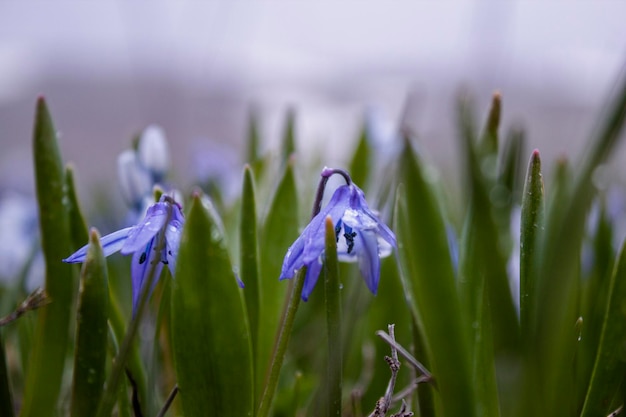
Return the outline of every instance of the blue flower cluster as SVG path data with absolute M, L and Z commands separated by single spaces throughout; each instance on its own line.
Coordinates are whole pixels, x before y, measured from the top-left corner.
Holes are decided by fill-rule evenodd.
M 377 293 L 380 275 L 380 258 L 389 255 L 396 246 L 396 239 L 394 234 L 369 207 L 365 199 L 363 191 L 352 182 L 346 173 L 341 172 L 348 183 L 337 188 L 326 207 L 317 213 L 301 234 L 288 250 L 283 262 L 280 279 L 288 279 L 294 276 L 295 271 L 305 266 L 307 267 L 304 284 L 301 296 L 306 301 L 309 297 L 317 281 L 322 268 L 325 243 L 325 229 L 324 224 L 326 217 L 331 217 L 336 233 L 338 256 L 340 261 L 358 262 L 360 271 L 368 287 L 373 294 Z M 339 171 L 326 168 L 321 175 L 329 176 Z
M 280 280 L 292 278 L 297 270 L 303 267 L 307 267 L 301 298 L 307 301 L 318 279 L 324 261 L 325 241 L 325 218 L 330 217 L 335 227 L 339 261 L 358 262 L 360 272 L 373 295 L 377 293 L 380 276 L 380 258 L 390 255 L 396 246 L 396 239 L 394 234 L 368 206 L 363 191 L 352 182 L 348 174 L 343 171 L 326 168 L 322 172 L 322 180 L 318 194 L 320 200 L 328 178 L 334 174 L 341 174 L 348 183 L 337 188 L 326 206 L 319 211 L 288 250 L 284 259 L 280 276 Z M 153 264 L 157 278 L 164 264 L 168 266 L 173 275 L 184 221 L 184 217 L 180 205 L 171 197 L 163 195 L 159 201 L 148 208 L 144 218 L 135 226 L 124 228 L 101 238 L 104 255 L 108 256 L 118 251 L 125 255 L 133 254 L 131 269 L 132 283 L 133 313 L 136 311 L 141 290 Z M 78 263 L 86 260 L 88 244 L 63 261 L 70 263 Z
M 133 254 L 131 266 L 133 312 L 135 312 L 138 304 L 141 290 L 153 264 L 155 277 L 159 278 L 163 264 L 168 266 L 172 274 L 174 274 L 184 219 L 180 205 L 169 196 L 163 195 L 158 202 L 149 207 L 143 220 L 135 226 L 124 228 L 102 237 L 101 242 L 104 255 L 108 256 L 119 251 L 124 255 Z M 80 263 L 85 262 L 89 245 L 85 245 L 63 261 L 69 263 Z

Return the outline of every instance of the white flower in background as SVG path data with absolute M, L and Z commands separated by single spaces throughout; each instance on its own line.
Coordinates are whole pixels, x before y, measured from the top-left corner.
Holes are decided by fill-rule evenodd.
M 152 193 L 153 182 L 149 172 L 144 169 L 139 162 L 137 154 L 134 150 L 127 150 L 118 155 L 118 178 L 122 194 L 127 204 L 135 210 L 139 210 L 143 207 L 145 197 Z
M 168 145 L 164 130 L 159 125 L 150 125 L 143 130 L 139 140 L 137 153 L 141 164 L 151 175 L 155 183 L 162 181 L 168 171 L 170 162 Z
M 170 162 L 168 145 L 163 129 L 156 125 L 150 125 L 143 130 L 137 144 L 137 149 L 130 149 L 122 152 L 118 157 L 118 177 L 122 194 L 124 199 L 131 209 L 131 213 L 127 222 L 132 225 L 137 222 L 146 211 L 149 206 L 154 203 L 153 189 L 155 185 L 159 185 L 171 194 L 171 190 L 162 183 L 168 171 Z

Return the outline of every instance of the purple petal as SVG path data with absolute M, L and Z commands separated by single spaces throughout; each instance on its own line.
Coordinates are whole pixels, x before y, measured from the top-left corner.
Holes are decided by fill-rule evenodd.
M 354 209 L 360 211 L 367 216 L 377 224 L 377 232 L 383 239 L 393 247 L 396 248 L 397 246 L 395 235 L 379 218 L 369 207 L 365 198 L 363 191 L 355 185 L 354 186 L 356 191 L 352 197 L 350 206 Z
M 308 265 L 301 295 L 302 300 L 307 301 L 316 283 L 317 283 L 322 266 L 322 262 L 319 258 Z
M 163 227 L 168 216 L 168 204 L 159 202 L 154 204 L 148 208 L 146 215 L 142 222 L 132 228 L 125 243 L 121 249 L 121 253 L 125 255 L 143 250 L 148 243 Z
M 183 225 L 183 223 L 177 217 L 168 224 L 165 231 L 166 247 L 166 260 L 167 260 L 169 269 L 173 276 L 176 269 L 176 262 L 178 254 Z M 175 211 L 179 211 L 177 208 Z
M 325 245 L 325 229 L 324 224 L 326 217 L 330 216 L 334 225 L 342 218 L 345 211 L 349 206 L 349 198 L 352 192 L 351 186 L 344 185 L 337 188 L 326 207 L 312 219 L 301 235 L 305 242 L 305 247 L 303 251 L 303 260 L 304 264 L 308 264 L 320 256 L 324 249 Z
M 100 242 L 102 246 L 104 257 L 108 256 L 120 250 L 124 244 L 127 238 L 129 233 L 132 228 L 130 227 L 116 231 L 101 238 Z M 87 244 L 65 259 L 63 259 L 63 262 L 72 263 L 76 263 L 85 262 L 89 245 Z
M 185 223 L 185 219 L 182 214 L 178 205 L 172 205 L 172 217 L 169 223 L 165 229 L 165 238 L 166 258 L 168 266 L 173 277 L 176 270 L 176 259 L 178 256 L 178 249 L 180 246 L 180 237 L 183 231 L 183 226 Z
M 370 291 L 375 295 L 378 287 L 380 275 L 380 259 L 378 253 L 378 242 L 376 233 L 369 231 L 362 231 L 355 236 L 355 241 L 358 241 L 358 248 L 357 248 L 355 243 L 355 249 L 358 249 L 358 262 L 360 271 Z
M 304 239 L 300 235 L 296 240 L 290 247 L 287 252 L 285 256 L 281 270 L 280 280 L 292 278 L 296 270 L 302 267 L 304 264 L 302 261 L 302 255 L 304 247 Z
M 154 250 L 153 245 L 156 244 L 154 239 L 148 242 L 144 250 L 136 251 L 133 255 L 131 266 L 132 290 L 132 297 L 133 315 L 135 314 L 138 307 L 140 297 L 143 286 L 148 277 L 152 264 L 157 263 L 153 270 L 156 277 L 153 281 L 153 285 L 150 291 L 152 291 L 157 282 L 162 270 L 163 265 L 160 258 L 160 255 Z

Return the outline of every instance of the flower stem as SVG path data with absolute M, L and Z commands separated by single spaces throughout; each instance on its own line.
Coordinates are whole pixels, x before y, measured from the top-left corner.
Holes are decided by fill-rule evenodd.
M 341 319 L 340 292 L 338 274 L 337 244 L 335 236 L 335 229 L 331 218 L 327 217 L 325 222 L 326 232 L 325 265 L 325 278 L 324 282 L 328 341 L 327 396 L 327 416 L 341 416 L 342 404 L 342 364 Z
M 306 266 L 299 270 L 294 279 L 291 292 L 288 300 L 288 304 L 282 318 L 281 325 L 276 340 L 268 377 L 259 405 L 257 417 L 268 417 L 278 381 L 280 372 L 291 334 L 296 313 L 299 306 L 306 272 Z M 350 177 L 346 171 L 339 169 L 324 168 L 322 171 L 313 206 L 311 220 L 321 211 L 321 205 L 326 185 L 330 176 L 337 174 L 342 175 L 349 186 L 352 183 Z
M 287 309 L 283 317 L 283 321 L 278 334 L 275 348 L 271 363 L 269 377 L 262 395 L 258 410 L 257 417 L 268 417 L 271 405 L 278 381 L 282 365 L 290 337 L 296 313 L 300 303 L 302 290 L 304 282 L 304 276 L 306 273 L 306 266 L 296 274 Z
M 118 352 L 113 362 L 112 370 L 106 383 L 97 416 L 102 417 L 108 417 L 111 415 L 116 399 L 120 382 L 125 370 L 127 360 L 131 351 L 132 345 L 148 301 L 150 291 L 156 279 L 157 262 L 153 262 L 150 266 L 147 277 L 141 289 L 139 301 L 136 313 L 132 318 Z M 165 245 L 165 232 L 159 233 L 156 251 L 160 253 Z M 168 226 L 172 213 L 172 207 L 168 204 L 168 212 L 164 227 Z

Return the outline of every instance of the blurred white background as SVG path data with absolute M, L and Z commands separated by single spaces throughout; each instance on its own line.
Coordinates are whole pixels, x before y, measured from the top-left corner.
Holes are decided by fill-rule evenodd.
M 60 133 L 64 157 L 76 166 L 82 191 L 101 184 L 116 186 L 116 155 L 129 146 L 130 137 L 148 124 L 159 123 L 168 133 L 176 177 L 185 185 L 192 181 L 197 167 L 189 161 L 205 152 L 226 152 L 219 160 L 233 160 L 233 169 L 239 172 L 249 108 L 257 107 L 268 148 L 279 141 L 286 108 L 293 106 L 297 111 L 298 140 L 303 158 L 319 143 L 325 143 L 328 166 L 354 146 L 365 109 L 372 108 L 391 132 L 402 117 L 418 132 L 426 150 L 444 170 L 453 170 L 456 163 L 454 101 L 460 87 L 467 87 L 475 96 L 481 118 L 495 89 L 503 93 L 504 127 L 521 123 L 526 129 L 530 147 L 539 147 L 546 162 L 560 155 L 576 156 L 626 62 L 626 3 L 622 2 L 391 2 L 163 2 L 0 2 L 0 190 L 10 187 L 27 190 L 33 187 L 30 147 L 35 97 L 44 94 Z

